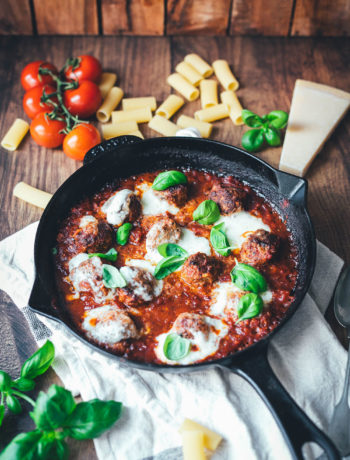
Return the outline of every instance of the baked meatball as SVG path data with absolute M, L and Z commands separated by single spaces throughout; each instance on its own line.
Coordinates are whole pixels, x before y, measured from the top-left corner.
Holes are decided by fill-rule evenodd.
M 173 331 L 184 338 L 189 339 L 194 339 L 197 332 L 198 333 L 202 333 L 205 339 L 208 339 L 210 330 L 209 326 L 206 322 L 204 316 L 199 314 L 186 312 L 179 315 L 176 320 L 173 326 Z
M 164 243 L 177 243 L 181 237 L 181 228 L 172 218 L 165 216 L 160 216 L 156 222 L 152 226 L 148 232 L 146 238 L 146 248 L 148 255 L 149 259 L 157 259 L 159 255 L 157 250 L 158 246 Z
M 88 254 L 78 254 L 69 261 L 69 277 L 77 293 L 83 292 L 88 293 L 94 297 L 95 301 L 99 303 L 105 299 L 108 293 L 108 292 L 103 283 L 102 262 L 99 257 L 93 257 L 89 258 Z
M 108 223 L 115 226 L 119 226 L 126 222 L 133 222 L 139 218 L 142 209 L 141 204 L 138 198 L 130 189 L 124 189 L 117 192 L 113 195 L 105 202 L 101 208 L 101 211 L 106 214 L 106 218 Z
M 155 192 L 160 198 L 164 199 L 178 207 L 182 207 L 186 203 L 188 195 L 188 188 L 187 184 L 179 184 L 170 187 L 164 190 Z
M 226 186 L 216 183 L 213 187 L 210 193 L 209 198 L 218 204 L 221 214 L 226 215 L 241 211 L 244 209 L 245 192 L 242 190 L 233 186 Z
M 203 253 L 199 252 L 192 255 L 190 255 L 184 264 L 181 271 L 181 276 L 184 281 L 189 284 L 195 283 L 198 284 L 202 284 L 213 283 L 217 279 L 219 272 L 220 267 L 220 263 L 215 257 L 209 256 Z
M 252 265 L 261 265 L 267 262 L 272 259 L 277 252 L 280 242 L 279 237 L 263 229 L 259 229 L 249 235 L 246 241 L 242 244 L 240 253 L 241 261 Z
M 138 267 L 125 266 L 120 268 L 120 272 L 127 283 L 126 287 L 118 289 L 118 300 L 126 305 L 130 307 L 138 307 L 154 299 L 160 293 L 158 288 L 159 284 L 158 282 L 149 271 L 143 269 Z
M 91 215 L 87 215 L 80 218 L 79 227 L 75 235 L 76 242 L 79 246 L 79 251 L 84 252 L 104 252 L 111 248 L 113 241 L 113 231 L 109 224 L 103 221 L 99 221 Z

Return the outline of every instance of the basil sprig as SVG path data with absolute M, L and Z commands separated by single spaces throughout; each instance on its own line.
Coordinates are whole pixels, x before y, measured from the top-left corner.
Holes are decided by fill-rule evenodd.
M 179 335 L 175 333 L 171 333 L 166 337 L 163 348 L 163 352 L 167 359 L 174 361 L 180 360 L 189 354 L 191 347 L 191 342 L 187 339 L 183 338 Z
M 184 249 L 178 245 L 173 243 L 166 243 L 159 245 L 157 249 L 159 253 L 159 254 L 166 258 L 166 257 L 175 256 L 184 257 L 188 257 L 188 252 Z
M 253 293 L 248 293 L 240 298 L 237 308 L 238 320 L 236 323 L 243 320 L 248 319 L 255 317 L 260 314 L 263 308 L 263 301 L 260 295 Z
M 267 287 L 267 284 L 265 279 L 258 270 L 249 265 L 241 263 L 237 263 L 230 273 L 232 282 L 241 290 L 248 291 L 252 292 L 256 294 L 266 291 Z
M 132 228 L 132 224 L 130 223 L 125 223 L 118 228 L 116 237 L 117 239 L 117 243 L 120 245 L 126 245 L 128 241 L 130 233 Z
M 103 266 L 102 264 L 102 269 L 103 283 L 105 287 L 110 288 L 121 288 L 126 287 L 127 283 L 117 268 L 111 265 L 104 264 Z
M 88 258 L 97 257 L 108 260 L 109 261 L 115 262 L 117 259 L 117 251 L 113 248 L 112 248 L 106 253 L 92 253 L 88 254 Z
M 154 277 L 159 280 L 161 280 L 175 271 L 180 267 L 183 265 L 187 258 L 187 257 L 173 255 L 162 259 L 157 265 L 154 272 Z
M 217 203 L 212 200 L 205 200 L 199 205 L 193 213 L 193 220 L 201 224 L 205 225 L 209 225 L 215 223 L 219 219 L 220 215 L 220 211 Z
M 185 174 L 179 171 L 172 170 L 170 171 L 166 171 L 159 174 L 155 179 L 152 185 L 153 190 L 161 191 L 173 186 L 181 184 L 187 184 L 187 178 Z
M 259 116 L 253 112 L 248 110 L 242 110 L 242 119 L 245 124 L 253 129 L 245 132 L 242 138 L 242 146 L 247 150 L 251 152 L 256 152 L 262 149 L 265 142 L 271 146 L 277 146 L 281 145 L 281 134 L 280 130 L 286 127 L 288 120 L 288 115 L 286 112 L 279 110 L 275 110 L 262 117 Z
M 230 254 L 232 248 L 229 244 L 227 237 L 223 229 L 224 225 L 224 221 L 211 229 L 210 237 L 210 241 L 215 251 L 219 253 L 220 255 L 227 256 Z

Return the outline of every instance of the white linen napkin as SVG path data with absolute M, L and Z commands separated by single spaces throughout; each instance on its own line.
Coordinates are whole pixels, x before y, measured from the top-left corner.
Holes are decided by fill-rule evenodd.
M 109 432 L 94 441 L 98 457 L 102 460 L 180 460 L 182 456 L 178 428 L 185 417 L 193 419 L 221 434 L 225 438 L 211 459 L 238 460 L 287 460 L 291 458 L 288 450 L 277 426 L 267 409 L 250 385 L 240 377 L 225 370 L 213 368 L 204 372 L 181 374 L 159 374 L 154 372 L 134 370 L 94 351 L 72 336 L 68 330 L 59 323 L 36 315 L 28 309 L 27 304 L 34 277 L 33 246 L 37 223 L 34 223 L 0 242 L 0 286 L 23 312 L 39 345 L 49 336 L 56 348 L 56 357 L 54 368 L 66 387 L 78 394 L 85 400 L 93 398 L 112 399 L 123 402 L 124 408 L 123 416 Z M 333 409 L 341 394 L 345 373 L 346 353 L 333 333 L 323 316 L 331 298 L 335 285 L 343 264 L 342 260 L 318 241 L 316 271 L 308 294 L 297 312 L 273 339 L 270 345 L 269 359 L 278 377 L 289 393 L 320 428 L 327 431 Z

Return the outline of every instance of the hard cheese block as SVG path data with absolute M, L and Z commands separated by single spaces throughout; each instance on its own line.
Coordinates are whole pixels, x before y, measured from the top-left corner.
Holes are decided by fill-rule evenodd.
M 289 119 L 282 151 L 280 162 L 279 169 L 299 176 L 304 176 L 310 165 L 324 144 L 346 112 L 350 104 L 350 94 L 340 90 L 324 85 L 302 80 L 297 80 L 295 86 L 290 110 Z

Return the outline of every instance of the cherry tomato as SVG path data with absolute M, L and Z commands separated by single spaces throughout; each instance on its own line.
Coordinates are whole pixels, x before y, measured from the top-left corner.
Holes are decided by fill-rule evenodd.
M 58 74 L 58 71 L 56 67 L 50 63 L 43 61 L 35 61 L 26 65 L 22 71 L 21 76 L 21 83 L 25 91 L 27 91 L 33 88 L 38 86 L 42 86 L 46 84 L 54 84 L 54 81 L 50 75 L 39 75 L 39 67 L 50 69 L 54 74 Z
M 101 142 L 100 132 L 91 124 L 81 124 L 75 128 L 64 138 L 63 145 L 63 150 L 66 155 L 76 160 L 83 160 L 86 152 L 96 145 Z
M 64 96 L 64 103 L 67 108 L 72 115 L 76 115 L 82 118 L 87 118 L 91 116 L 96 112 L 100 105 L 102 101 L 101 93 L 97 85 L 91 81 L 82 81 L 78 88 L 65 91 Z
M 54 107 L 48 103 L 42 103 L 41 99 L 44 90 L 47 95 L 54 93 L 56 90 L 54 86 L 48 85 L 40 86 L 33 88 L 26 92 L 23 98 L 23 108 L 28 117 L 32 119 L 40 112 L 49 112 Z M 56 103 L 58 103 L 57 98 L 53 96 L 52 100 Z
M 48 116 L 48 112 L 42 112 L 37 114 L 35 118 L 32 121 L 30 127 L 30 132 L 32 137 L 36 143 L 42 146 L 49 148 L 53 148 L 57 147 L 61 145 L 66 134 L 60 132 L 66 127 L 65 122 L 57 120 L 51 120 Z
M 80 82 L 87 80 L 92 81 L 98 84 L 101 77 L 102 71 L 102 67 L 99 61 L 95 57 L 88 55 L 82 55 L 77 57 L 70 60 L 74 63 L 68 67 L 65 71 L 65 75 L 68 80 L 77 80 Z M 74 62 L 77 58 L 80 61 L 77 67 L 75 68 Z

